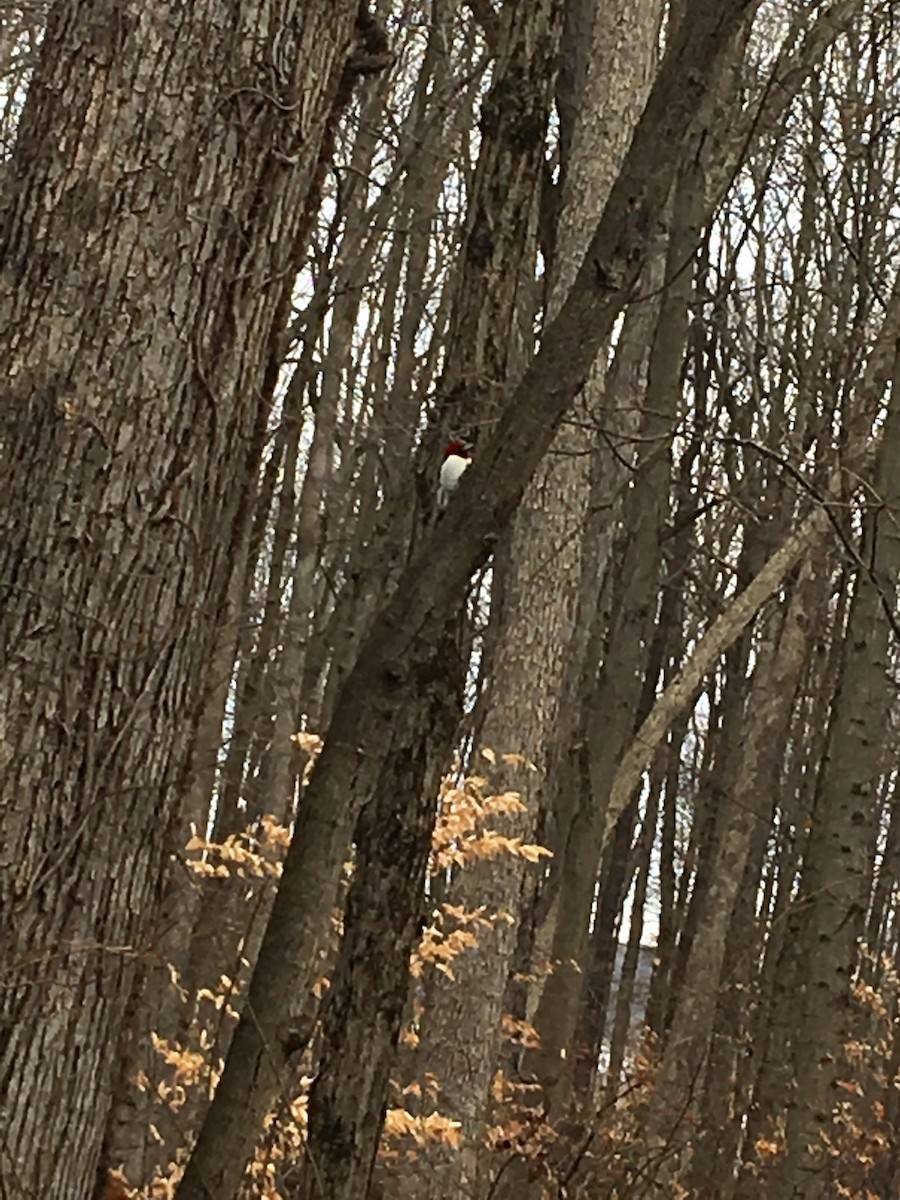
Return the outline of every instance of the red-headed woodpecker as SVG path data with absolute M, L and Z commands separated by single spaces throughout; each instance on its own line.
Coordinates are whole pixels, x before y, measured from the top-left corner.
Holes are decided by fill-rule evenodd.
M 470 455 L 471 447 L 469 443 L 461 439 L 453 439 L 446 446 L 439 476 L 439 484 L 437 498 L 437 503 L 439 511 L 445 509 L 463 474 L 470 465 L 471 461 Z

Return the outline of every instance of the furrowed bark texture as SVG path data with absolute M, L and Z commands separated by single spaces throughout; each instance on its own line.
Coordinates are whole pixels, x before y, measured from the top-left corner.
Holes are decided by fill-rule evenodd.
M 441 382 L 442 416 L 447 427 L 471 434 L 470 425 L 479 430 L 489 429 L 497 416 L 508 379 L 518 377 L 533 345 L 530 286 L 535 272 L 537 220 L 559 32 L 559 0 L 519 0 L 504 6 L 504 21 L 497 26 L 496 35 L 501 41 L 489 91 L 478 118 L 482 137 L 467 218 L 465 243 L 454 301 L 446 371 Z
M 109 1103 L 111 1065 L 132 973 L 156 901 L 165 831 L 181 789 L 229 575 L 229 553 L 238 543 L 265 424 L 263 373 L 345 64 L 353 44 L 355 3 L 208 0 L 192 5 L 84 0 L 54 6 L 3 190 L 0 345 L 7 381 L 0 449 L 0 790 L 4 835 L 0 858 L 0 937 L 4 976 L 0 999 L 0 1194 L 81 1197 L 89 1192 Z
M 179 1192 L 179 1200 L 225 1196 L 233 1192 L 265 1114 L 277 1093 L 281 1071 L 293 1052 L 307 1041 L 311 1031 L 303 1016 L 326 936 L 328 915 L 347 844 L 362 803 L 372 795 L 397 713 L 393 700 L 405 692 L 404 681 L 432 655 L 448 616 L 459 608 L 471 575 L 490 553 L 498 531 L 509 518 L 638 277 L 650 237 L 668 196 L 692 119 L 704 101 L 712 68 L 754 0 L 700 0 L 666 57 L 623 166 L 569 297 L 547 332 L 542 349 L 504 406 L 495 434 L 468 473 L 457 500 L 405 572 L 392 599 L 378 617 L 342 689 L 325 746 L 302 802 L 297 824 L 305 836 L 293 840 L 249 994 L 249 1006 L 236 1031 L 217 1092 Z
M 356 860 L 344 916 L 344 933 L 324 1013 L 319 1071 L 310 1093 L 307 1166 L 298 1200 L 366 1200 L 385 1113 L 389 1080 L 409 986 L 410 957 L 421 931 L 425 900 L 425 874 L 434 822 L 435 798 L 459 719 L 465 670 L 452 629 L 446 630 L 443 658 L 429 660 L 431 674 L 414 677 L 415 694 L 398 710 L 404 725 L 395 727 L 392 748 L 383 768 L 375 799 L 362 810 L 355 832 Z

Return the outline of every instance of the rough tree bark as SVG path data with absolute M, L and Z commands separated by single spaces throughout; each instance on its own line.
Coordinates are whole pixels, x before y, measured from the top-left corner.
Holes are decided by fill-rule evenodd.
M 424 905 L 424 886 L 437 791 L 462 706 L 464 665 L 452 627 L 445 632 L 443 656 L 430 660 L 433 676 L 418 675 L 410 679 L 416 690 L 399 709 L 390 753 L 385 761 L 374 800 L 362 810 L 355 832 L 356 854 L 354 872 L 344 913 L 344 933 L 324 1010 L 320 1066 L 310 1093 L 307 1162 L 296 1200 L 366 1200 L 384 1118 L 389 1081 L 408 992 L 410 956 L 421 930 Z
M 650 237 L 671 189 L 687 133 L 707 94 L 710 73 L 754 0 L 698 0 L 667 54 L 623 166 L 568 299 L 547 332 L 542 348 L 503 408 L 496 431 L 467 475 L 459 497 L 405 572 L 393 597 L 377 618 L 342 689 L 325 746 L 302 802 L 298 823 L 305 835 L 292 843 L 249 994 L 247 1011 L 238 1026 L 218 1089 L 180 1189 L 180 1200 L 207 1200 L 234 1191 L 264 1117 L 278 1091 L 281 1072 L 293 1053 L 306 1044 L 312 1029 L 304 1014 L 315 975 L 340 868 L 359 810 L 374 791 L 396 714 L 395 699 L 411 693 L 405 682 L 433 656 L 448 618 L 460 605 L 472 573 L 489 555 L 498 530 L 507 522 L 638 277 Z
M 0 939 L 5 976 L 0 998 L 0 1179 L 10 1195 L 87 1195 L 109 1104 L 111 1062 L 133 971 L 156 900 L 164 835 L 182 788 L 209 660 L 229 581 L 229 554 L 245 519 L 264 425 L 272 335 L 282 317 L 292 263 L 354 35 L 355 2 L 207 1 L 194 5 L 84 0 L 53 7 L 4 186 L 0 342 L 7 378 L 0 456 L 0 588 L 4 610 L 0 651 L 0 771 L 4 832 L 0 863 Z

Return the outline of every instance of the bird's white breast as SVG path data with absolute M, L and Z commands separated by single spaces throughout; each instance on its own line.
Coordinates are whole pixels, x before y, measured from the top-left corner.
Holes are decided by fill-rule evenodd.
M 440 474 L 440 482 L 442 487 L 448 490 L 455 488 L 464 471 L 470 466 L 471 460 L 455 454 L 447 455 L 441 467 Z

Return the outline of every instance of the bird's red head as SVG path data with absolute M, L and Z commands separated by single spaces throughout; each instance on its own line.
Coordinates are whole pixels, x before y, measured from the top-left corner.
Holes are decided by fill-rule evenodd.
M 454 455 L 465 458 L 469 458 L 471 448 L 470 444 L 462 439 L 453 439 L 447 445 L 444 452 L 444 459 Z

